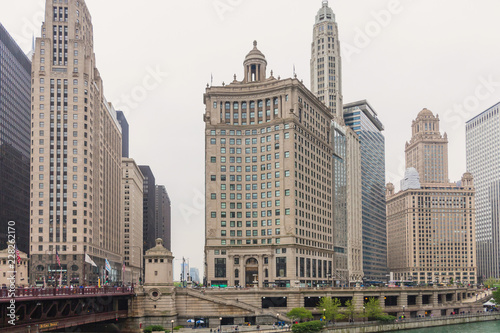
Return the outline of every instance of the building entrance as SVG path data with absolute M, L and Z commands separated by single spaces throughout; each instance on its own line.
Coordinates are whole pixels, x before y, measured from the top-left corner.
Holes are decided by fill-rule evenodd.
M 245 283 L 247 287 L 252 287 L 256 285 L 258 285 L 259 278 L 258 273 L 258 262 L 255 258 L 251 258 L 246 261 L 245 270 Z

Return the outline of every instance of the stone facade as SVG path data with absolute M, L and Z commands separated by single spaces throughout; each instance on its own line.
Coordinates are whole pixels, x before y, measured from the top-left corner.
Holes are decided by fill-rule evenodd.
M 141 276 L 143 245 L 143 183 L 144 177 L 136 163 L 132 158 L 122 158 L 122 195 L 123 203 L 122 207 L 123 211 L 122 216 L 123 220 L 122 224 L 123 232 L 124 262 L 126 266 L 123 280 L 125 284 L 139 284 L 139 280 Z
M 33 56 L 32 69 L 32 116 L 31 215 L 31 239 L 30 243 L 31 265 L 31 282 L 42 285 L 44 276 L 51 279 L 59 273 L 63 274 L 63 285 L 88 283 L 97 284 L 99 270 L 83 272 L 85 252 L 90 255 L 99 267 L 103 267 L 106 258 L 111 264 L 110 282 L 114 283 L 121 280 L 123 257 L 121 214 L 121 163 L 122 145 L 121 130 L 112 104 L 107 102 L 104 96 L 103 81 L 96 66 L 95 56 L 93 52 L 93 30 L 90 14 L 84 0 L 70 0 L 56 3 L 51 0 L 46 0 L 45 17 L 41 30 L 41 37 L 36 39 L 36 51 Z M 56 250 L 60 255 L 61 267 L 54 261 Z
M 328 283 L 333 270 L 333 246 L 332 149 L 330 136 L 332 115 L 326 106 L 320 101 L 297 79 L 281 79 L 266 75 L 267 60 L 257 48 L 255 41 L 254 48 L 246 57 L 244 63 L 245 78 L 219 87 L 208 87 L 204 96 L 206 133 L 206 216 L 205 273 L 208 284 L 236 286 L 271 286 L 316 285 Z
M 8 290 L 12 280 L 14 283 L 14 279 L 10 280 L 9 278 L 13 276 L 13 272 L 15 269 L 15 287 L 26 287 L 30 285 L 28 278 L 28 273 L 29 259 L 26 253 L 19 251 L 20 256 L 21 260 L 19 264 L 17 264 L 16 257 L 15 253 L 9 253 L 9 248 L 0 251 L 0 287 L 6 286 Z M 14 269 L 10 266 L 15 262 L 16 268 Z M 14 251 L 11 248 L 10 251 Z
M 456 282 L 466 284 L 475 284 L 477 272 L 475 233 L 475 192 L 472 175 L 466 172 L 457 184 L 447 182 L 448 173 L 447 162 L 447 142 L 446 135 L 442 138 L 439 132 L 439 119 L 428 110 L 424 109 L 412 124 L 413 136 L 406 149 L 408 173 L 402 185 L 403 191 L 395 193 L 392 183 L 387 184 L 387 223 L 388 265 L 396 280 L 405 280 L 420 283 L 448 284 Z M 420 183 L 417 179 L 420 174 Z

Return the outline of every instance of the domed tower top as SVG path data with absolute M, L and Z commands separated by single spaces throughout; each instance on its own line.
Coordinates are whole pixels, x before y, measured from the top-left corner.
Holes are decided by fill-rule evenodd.
M 264 55 L 261 51 L 257 49 L 257 41 L 254 41 L 253 45 L 254 45 L 253 49 L 249 52 L 245 58 L 244 65 L 245 76 L 243 82 L 243 83 L 256 82 L 263 82 L 266 78 L 266 69 L 267 63 L 266 59 Z
M 322 7 L 318 12 L 316 16 L 316 24 L 327 21 L 335 22 L 335 14 L 334 14 L 332 9 L 328 6 L 328 0 L 323 0 L 322 3 Z

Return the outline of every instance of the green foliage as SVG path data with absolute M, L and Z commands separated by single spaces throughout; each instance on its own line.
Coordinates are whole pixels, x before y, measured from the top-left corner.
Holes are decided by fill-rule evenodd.
M 179 330 L 185 327 L 183 326 L 179 326 L 181 325 L 174 327 L 174 330 Z
M 490 288 L 491 288 L 495 285 L 496 285 L 500 284 L 500 280 L 490 277 L 488 280 L 484 281 L 484 285 Z
M 317 332 L 321 331 L 323 327 L 323 323 L 320 321 L 309 321 L 311 322 L 307 322 L 296 324 L 295 323 L 292 327 L 292 332 L 297 333 L 302 333 Z
M 497 289 L 497 290 L 493 292 L 493 297 L 497 305 L 500 305 L 500 289 Z
M 365 305 L 365 309 L 363 315 L 363 316 L 368 318 L 371 319 L 376 319 L 382 315 L 383 315 L 383 313 L 382 308 L 381 308 L 379 299 L 372 297 L 370 297 L 368 301 Z
M 299 320 L 301 321 L 305 319 L 312 319 L 313 317 L 312 312 L 303 307 L 301 308 L 295 308 L 291 310 L 291 311 L 287 313 L 287 317 L 293 320 Z
M 390 323 L 395 321 L 396 319 L 396 317 L 394 316 L 384 314 L 379 316 L 375 319 L 384 323 Z
M 324 315 L 328 321 L 333 320 L 340 320 L 346 317 L 345 316 L 344 314 L 340 313 L 339 309 L 341 305 L 341 303 L 339 299 L 338 298 L 322 297 L 319 302 L 317 306 L 320 311 L 321 311 L 325 310 Z
M 354 319 L 356 316 L 356 309 L 355 304 L 353 300 L 349 300 L 345 302 L 346 309 L 345 307 L 344 313 L 347 317 L 349 319 Z
M 166 330 L 160 325 L 151 325 L 144 328 L 144 333 L 150 333 L 154 331 L 161 331 L 170 332 Z

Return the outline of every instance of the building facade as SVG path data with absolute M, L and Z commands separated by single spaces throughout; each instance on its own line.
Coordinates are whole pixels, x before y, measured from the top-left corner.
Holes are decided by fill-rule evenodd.
M 144 177 L 134 160 L 129 158 L 122 158 L 122 170 L 123 174 L 122 181 L 122 186 L 123 210 L 122 215 L 123 221 L 122 225 L 123 229 L 123 237 L 125 273 L 123 279 L 124 283 L 132 283 L 137 284 L 142 276 L 143 232 L 143 185 Z
M 205 115 L 206 158 L 205 162 L 206 190 L 205 282 L 210 285 L 253 286 L 283 286 L 304 285 L 312 286 L 329 284 L 332 277 L 334 256 L 333 239 L 332 157 L 331 126 L 332 115 L 328 108 L 297 79 L 280 79 L 266 73 L 267 60 L 254 43 L 254 47 L 244 60 L 244 78 L 219 87 L 208 87 L 204 95 Z
M 156 238 L 162 238 L 164 245 L 164 247 L 171 251 L 171 202 L 166 189 L 165 185 L 156 185 L 155 203 L 156 217 L 155 228 L 155 232 Z
M 8 229 L 10 221 L 14 222 L 16 242 L 20 251 L 29 253 L 30 228 L 29 223 L 29 191 L 30 182 L 29 177 L 30 163 L 31 91 L 31 62 L 0 23 L 0 249 L 6 248 L 9 234 Z
M 491 277 L 500 278 L 500 167 L 498 161 L 500 157 L 500 117 L 499 113 L 500 102 L 470 120 L 466 124 L 466 148 L 467 170 L 473 174 L 476 193 L 476 236 L 477 246 L 478 276 L 482 282 Z
M 110 262 L 112 270 L 107 279 L 113 284 L 121 280 L 123 257 L 121 213 L 121 182 L 122 178 L 121 163 L 121 131 L 114 108 L 104 97 L 103 82 L 96 65 L 93 49 L 93 30 L 90 14 L 84 0 L 53 1 L 46 0 L 45 19 L 41 29 L 41 37 L 36 39 L 36 51 L 33 56 L 32 87 L 32 126 L 31 221 L 32 236 L 30 241 L 31 263 L 31 282 L 42 285 L 44 277 L 53 277 L 62 274 L 62 285 L 90 283 L 96 285 L 106 259 Z M 84 255 L 89 254 L 100 268 L 84 271 Z M 59 255 L 61 266 L 56 261 L 56 251 Z
M 117 119 L 121 127 L 122 131 L 122 157 L 129 158 L 129 125 L 127 120 L 123 112 L 121 111 L 117 111 Z
M 9 254 L 9 249 L 7 248 L 0 251 L 0 286 L 5 286 L 8 290 L 13 283 L 17 289 L 17 287 L 27 287 L 30 285 L 28 277 L 29 258 L 27 254 L 21 251 L 19 251 L 20 262 L 18 264 L 10 252 Z M 11 265 L 16 265 L 14 270 Z
M 343 118 L 342 75 L 340 45 L 338 35 L 338 28 L 334 12 L 328 5 L 328 0 L 322 0 L 322 7 L 317 13 L 313 30 L 313 40 L 311 48 L 310 74 L 311 78 L 311 91 L 330 109 L 333 114 L 339 118 Z
M 156 189 L 155 178 L 153 173 L 150 167 L 146 165 L 139 166 L 140 170 L 144 177 L 143 186 L 143 248 L 144 252 L 153 247 L 156 246 L 156 236 Z
M 382 133 L 384 127 L 371 105 L 365 100 L 344 105 L 344 121 L 358 135 L 361 146 L 362 218 L 363 270 L 366 281 L 382 281 L 387 279 L 387 259 L 385 181 L 385 139 Z
M 343 116 L 342 77 L 340 48 L 338 28 L 333 11 L 328 5 L 328 0 L 322 0 L 322 6 L 316 16 L 313 31 L 313 40 L 311 50 L 310 70 L 311 80 L 311 90 L 329 109 L 332 115 L 332 140 L 334 149 L 333 160 L 333 184 L 334 230 L 335 268 L 331 278 L 339 285 L 347 285 L 348 283 L 361 281 L 363 276 L 362 251 L 361 190 L 361 163 L 360 142 L 358 136 L 350 127 L 345 125 Z
M 475 192 L 473 178 L 470 173 L 465 173 L 460 182 L 454 183 L 435 181 L 447 179 L 448 172 L 447 161 L 443 157 L 447 152 L 447 142 L 443 144 L 443 138 L 439 132 L 439 118 L 425 108 L 418 115 L 412 126 L 412 136 L 411 143 L 406 145 L 407 161 L 411 162 L 401 186 L 402 190 L 396 194 L 391 183 L 387 184 L 387 223 L 388 265 L 396 280 L 405 280 L 421 283 L 454 283 L 473 284 L 477 282 L 477 271 L 475 229 Z M 420 177 L 419 168 L 426 175 Z M 424 158 L 423 162 L 417 158 Z M 409 153 L 414 154 L 409 158 Z M 430 169 L 431 164 L 434 169 Z

